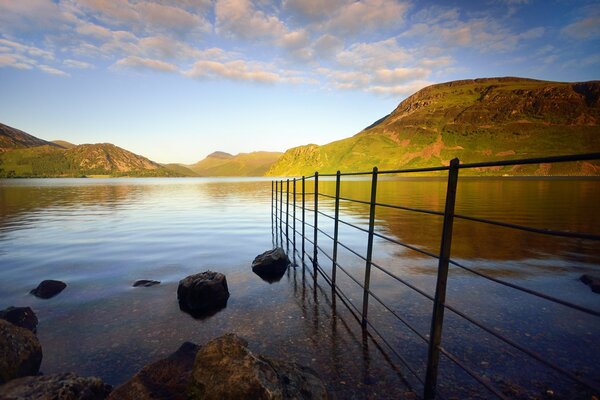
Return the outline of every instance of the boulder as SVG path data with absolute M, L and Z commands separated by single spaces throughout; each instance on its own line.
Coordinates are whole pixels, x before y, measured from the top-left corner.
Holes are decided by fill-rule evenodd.
M 160 281 L 152 280 L 148 280 L 142 279 L 144 280 L 138 280 L 134 282 L 132 286 L 135 287 L 140 287 L 140 286 L 144 287 L 148 287 L 160 284 L 161 283 Z
M 94 377 L 81 377 L 71 373 L 64 373 L 42 376 L 35 376 L 16 379 L 0 387 L 0 398 L 4 400 L 24 400 L 28 399 L 53 400 L 104 400 L 111 391 L 111 386 L 104 383 L 101 379 Z
M 0 320 L 0 385 L 12 379 L 37 374 L 42 360 L 42 348 L 36 336 L 29 330 L 17 326 L 5 320 Z
M 37 317 L 33 311 L 30 307 L 12 307 L 12 306 L 0 311 L 0 318 L 9 322 L 15 325 L 29 330 L 35 333 L 37 328 L 38 321 Z
M 327 399 L 328 395 L 324 384 L 311 369 L 293 363 L 272 360 L 252 353 L 247 347 L 247 342 L 233 334 L 227 334 L 209 342 L 198 351 L 187 392 L 189 399 L 297 399 Z
M 252 270 L 264 280 L 271 283 L 279 281 L 284 274 L 290 262 L 285 252 L 282 248 L 279 247 L 265 252 L 257 256 L 252 263 Z
M 184 342 L 178 350 L 167 358 L 155 362 L 144 367 L 128 381 L 115 389 L 108 398 L 110 400 L 138 400 L 142 399 L 165 400 L 187 400 L 186 394 L 186 390 L 199 346 L 189 342 Z
M 600 277 L 586 274 L 585 274 L 580 277 L 580 280 L 585 284 L 589 286 L 590 286 L 591 290 L 596 293 L 600 293 Z
M 68 286 L 64 282 L 55 280 L 44 280 L 39 284 L 37 288 L 34 289 L 29 292 L 39 298 L 47 299 L 53 297 L 58 294 Z
M 177 293 L 179 304 L 181 310 L 187 312 L 195 318 L 205 318 L 214 314 L 220 310 L 226 307 L 229 294 L 226 278 L 223 274 L 211 271 L 208 271 L 188 276 L 179 282 Z

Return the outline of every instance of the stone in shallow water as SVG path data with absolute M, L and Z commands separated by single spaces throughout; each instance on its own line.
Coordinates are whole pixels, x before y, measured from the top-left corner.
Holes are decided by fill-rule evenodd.
M 580 277 L 580 280 L 585 284 L 589 286 L 590 286 L 591 290 L 596 293 L 600 293 L 600 277 L 585 274 Z
M 0 385 L 15 378 L 37 374 L 42 360 L 42 348 L 36 336 L 30 331 L 12 324 L 4 320 L 0 320 Z M 5 399 L 1 395 L 0 398 Z
M 139 400 L 143 399 L 164 400 L 187 400 L 186 391 L 197 351 L 198 353 L 199 346 L 189 342 L 184 342 L 177 351 L 166 358 L 155 362 L 144 367 L 128 381 L 115 389 L 109 396 L 109 400 Z
M 189 276 L 180 281 L 177 292 L 178 301 L 181 310 L 187 312 L 195 318 L 201 319 L 213 315 L 217 312 L 226 307 L 229 294 L 226 278 L 223 274 L 211 271 L 204 272 Z
M 44 280 L 39 284 L 37 288 L 34 289 L 29 292 L 39 298 L 47 299 L 53 297 L 58 294 L 65 289 L 67 285 L 64 282 L 55 280 Z
M 328 399 L 327 388 L 312 369 L 293 363 L 273 360 L 253 353 L 247 348 L 247 342 L 233 334 L 226 334 L 209 342 L 198 351 L 189 385 L 188 392 L 189 399 L 298 399 Z
M 27 329 L 35 333 L 37 328 L 38 321 L 37 317 L 33 311 L 30 307 L 14 307 L 12 306 L 0 311 L 0 318 L 9 322 L 19 327 Z
M 104 400 L 111 391 L 111 386 L 104 383 L 101 379 L 94 377 L 81 377 L 71 373 L 64 373 L 42 376 L 34 376 L 15 379 L 0 387 L 0 398 L 4 400 L 24 400 L 28 399 L 53 400 Z
M 138 280 L 134 282 L 132 286 L 135 287 L 140 287 L 140 286 L 144 287 L 148 287 L 160 284 L 162 282 L 154 280 L 150 280 L 142 279 L 143 280 Z
M 280 280 L 284 274 L 290 262 L 285 252 L 282 248 L 279 247 L 265 252 L 257 256 L 252 263 L 252 270 L 264 280 L 270 283 L 276 282 Z

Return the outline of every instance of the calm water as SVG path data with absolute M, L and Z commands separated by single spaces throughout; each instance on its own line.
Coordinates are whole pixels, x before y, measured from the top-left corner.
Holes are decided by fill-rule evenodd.
M 315 286 L 310 265 L 303 268 L 299 255 L 282 280 L 271 285 L 252 273 L 250 265 L 254 257 L 282 239 L 271 231 L 271 182 L 259 179 L 50 179 L 0 181 L 0 306 L 32 306 L 40 321 L 38 335 L 44 350 L 43 373 L 73 371 L 83 375 L 97 375 L 112 384 L 120 384 L 147 363 L 173 352 L 184 340 L 202 343 L 226 332 L 235 332 L 249 340 L 251 348 L 266 355 L 292 360 L 313 367 L 339 398 L 398 398 L 420 385 L 380 338 L 364 337 L 356 321 L 319 276 Z M 510 289 L 453 267 L 449 277 L 448 303 L 560 365 L 590 380 L 600 382 L 600 319 Z M 600 273 L 600 250 L 596 242 L 556 238 L 464 221 L 455 222 L 452 258 L 490 275 L 600 311 L 600 296 L 577 280 L 582 273 Z M 458 186 L 457 213 L 538 227 L 600 234 L 600 181 L 591 179 L 463 179 Z M 590 398 L 588 393 L 448 312 L 442 346 L 513 397 L 538 396 L 551 388 L 558 398 Z M 177 283 L 182 277 L 209 269 L 226 273 L 231 295 L 226 308 L 208 319 L 196 320 L 179 310 L 176 298 Z M 377 211 L 377 232 L 434 253 L 439 250 L 440 217 L 382 208 Z M 374 261 L 426 292 L 434 293 L 436 261 L 378 238 L 375 243 Z M 424 335 L 428 333 L 431 302 L 375 270 L 371 282 L 372 291 Z M 378 201 L 443 211 L 445 181 L 433 179 L 381 180 Z M 427 348 L 420 339 L 371 298 L 370 319 L 393 347 L 423 376 Z M 442 358 L 439 386 L 446 396 L 490 397 L 447 360 Z M 27 293 L 43 279 L 59 279 L 69 284 L 66 290 L 51 300 L 40 300 Z M 365 205 L 341 203 L 341 219 L 364 226 L 369 218 Z M 340 241 L 364 255 L 366 234 L 341 225 Z M 363 280 L 364 262 L 340 248 L 339 261 L 359 282 Z M 341 196 L 368 200 L 369 182 L 344 181 Z M 361 307 L 362 293 L 350 279 L 338 272 L 339 286 L 357 307 Z M 148 288 L 131 288 L 136 279 L 159 279 L 162 284 Z M 320 182 L 321 192 L 334 193 L 334 182 Z M 318 256 L 324 270 L 331 271 L 331 264 L 324 255 Z M 332 202 L 321 199 L 321 209 L 332 214 Z M 290 217 L 288 251 L 293 255 L 292 221 Z M 321 217 L 319 225 L 331 233 L 332 223 Z M 330 253 L 331 244 L 320 234 L 321 246 Z M 302 238 L 296 236 L 298 249 Z

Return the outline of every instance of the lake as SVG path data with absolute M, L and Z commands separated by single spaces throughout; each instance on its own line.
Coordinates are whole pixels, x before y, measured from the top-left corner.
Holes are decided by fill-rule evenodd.
M 0 307 L 31 306 L 39 317 L 38 335 L 45 353 L 41 369 L 45 374 L 66 371 L 98 376 L 114 386 L 123 382 L 146 364 L 174 352 L 183 341 L 202 343 L 229 331 L 248 339 L 251 349 L 266 355 L 295 361 L 315 369 L 338 398 L 399 398 L 421 388 L 387 343 L 423 377 L 427 350 L 422 341 L 374 300 L 370 300 L 369 319 L 385 338 L 364 336 L 360 326 L 319 275 L 315 283 L 308 258 L 303 266 L 299 253 L 294 253 L 291 215 L 288 240 L 272 230 L 271 180 L 262 178 L 155 178 L 151 179 L 52 179 L 0 180 Z M 598 384 L 600 377 L 600 319 L 504 286 L 452 266 L 448 283 L 448 303 L 562 367 Z M 600 312 L 600 296 L 578 280 L 582 273 L 600 274 L 600 251 L 597 241 L 553 237 L 462 220 L 455 221 L 451 258 L 469 268 Z M 542 228 L 600 234 L 600 179 L 460 178 L 456 213 Z M 525 398 L 552 390 L 558 398 L 590 398 L 590 393 L 447 311 L 442 346 L 511 397 Z M 195 319 L 178 309 L 176 292 L 179 279 L 208 269 L 226 274 L 231 295 L 226 308 L 209 318 Z M 430 252 L 439 252 L 441 217 L 379 207 L 376 216 L 376 232 Z M 423 291 L 433 294 L 437 261 L 377 237 L 374 244 L 374 261 Z M 446 182 L 440 178 L 381 179 L 377 201 L 443 212 Z M 370 289 L 424 335 L 428 334 L 432 302 L 374 269 Z M 281 242 L 295 262 L 280 281 L 269 283 L 252 273 L 250 266 L 255 256 Z M 487 398 L 491 395 L 442 356 L 438 388 L 445 396 Z M 37 299 L 28 292 L 44 279 L 61 279 L 69 286 L 52 300 Z M 368 205 L 341 202 L 340 219 L 366 228 L 368 221 Z M 366 250 L 366 234 L 341 224 L 339 240 L 362 255 Z M 365 263 L 347 250 L 340 249 L 338 262 L 362 283 Z M 369 181 L 345 180 L 341 192 L 344 197 L 369 200 Z M 363 293 L 352 280 L 338 271 L 338 286 L 359 309 Z M 161 285 L 133 288 L 136 279 L 157 279 Z M 322 181 L 319 192 L 334 194 L 336 182 Z M 333 200 L 320 199 L 320 210 L 333 215 Z M 318 227 L 332 233 L 332 221 L 321 216 Z M 330 254 L 331 241 L 320 233 L 319 244 Z M 331 272 L 331 263 L 323 254 L 318 257 L 324 271 Z M 301 237 L 296 234 L 296 250 L 300 249 Z

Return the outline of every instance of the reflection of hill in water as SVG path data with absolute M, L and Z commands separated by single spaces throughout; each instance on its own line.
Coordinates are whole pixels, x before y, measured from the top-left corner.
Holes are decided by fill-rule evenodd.
M 463 179 L 459 181 L 456 209 L 457 214 L 482 218 L 539 228 L 600 234 L 600 215 L 595 211 L 600 201 L 600 186 L 597 179 Z M 538 268 L 553 270 L 568 262 L 600 263 L 600 256 L 594 242 L 543 235 L 459 219 L 455 219 L 452 247 L 452 258 L 480 262 L 483 266 L 485 260 L 508 261 L 517 260 L 553 259 L 557 262 L 548 264 L 536 263 Z M 419 248 L 435 254 L 439 252 L 442 217 L 378 206 L 376 214 L 379 231 Z M 446 181 L 442 179 L 421 179 L 379 180 L 377 202 L 443 212 L 446 187 Z M 370 181 L 341 181 L 341 196 L 366 201 L 370 199 Z M 341 219 L 349 215 L 367 225 L 369 205 L 341 201 Z M 318 191 L 332 195 L 335 193 L 335 181 L 320 181 Z M 320 204 L 322 209 L 333 215 L 333 202 L 322 198 Z M 403 251 L 399 246 L 398 255 L 419 258 L 426 257 L 413 251 Z M 312 182 L 307 191 L 312 191 Z M 562 259 L 562 263 L 555 260 Z

